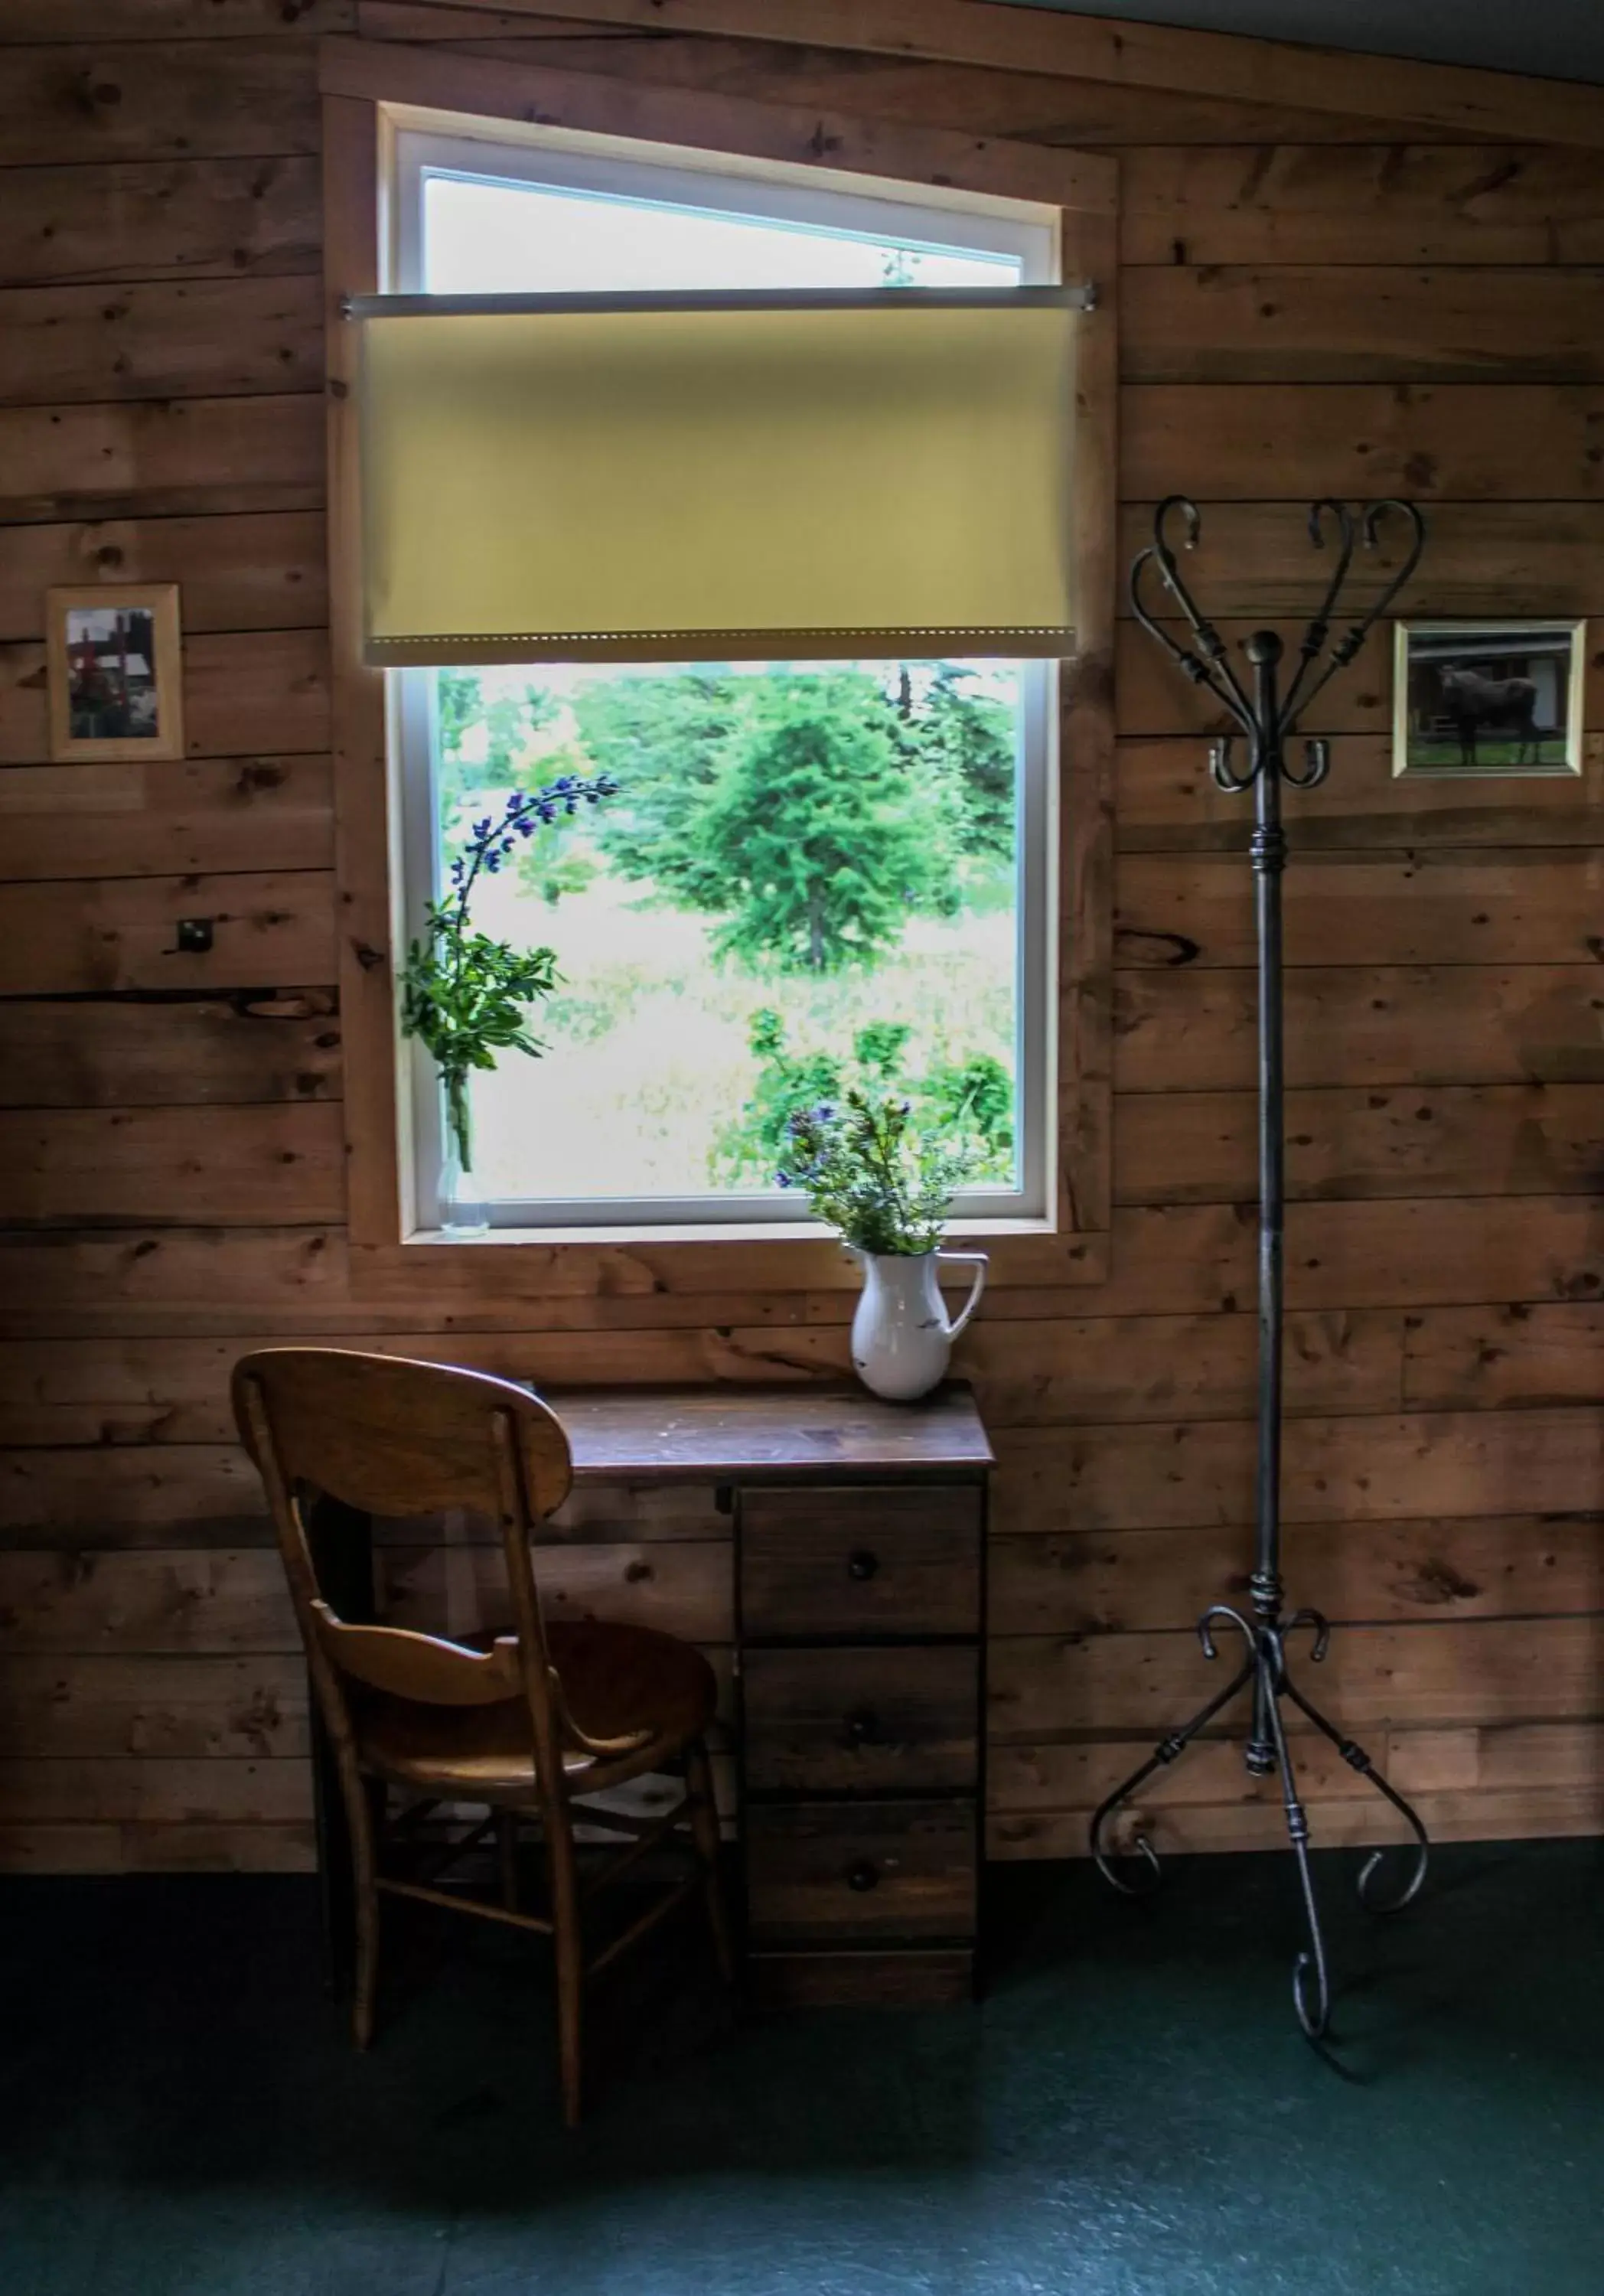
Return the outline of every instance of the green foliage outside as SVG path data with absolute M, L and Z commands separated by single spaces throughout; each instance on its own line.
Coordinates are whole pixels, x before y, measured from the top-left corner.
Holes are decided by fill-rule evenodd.
M 1015 739 L 1011 711 L 994 696 L 973 691 L 973 678 L 953 664 L 939 664 L 922 707 L 905 718 L 902 734 L 929 780 L 942 791 L 955 816 L 951 827 L 961 861 L 974 857 L 1012 864 L 1015 840 Z
M 531 683 L 518 694 L 486 697 L 479 676 L 475 671 L 444 668 L 437 673 L 438 794 L 443 816 L 448 820 L 454 808 L 488 786 L 498 787 L 518 780 L 537 737 L 555 723 L 559 706 L 549 693 Z
M 752 1016 L 749 1046 L 759 1064 L 756 1086 L 736 1118 L 721 1128 L 715 1152 L 716 1174 L 732 1186 L 767 1187 L 786 1161 L 796 1121 L 820 1106 L 894 1093 L 908 1101 L 917 1135 L 962 1143 L 970 1181 L 1010 1184 L 1013 1177 L 1013 1088 L 1007 1069 L 991 1054 L 975 1054 L 962 1062 L 937 1062 L 915 1078 L 905 1073 L 905 1049 L 912 1030 L 904 1023 L 872 1022 L 856 1030 L 848 1056 L 821 1049 L 792 1052 L 781 1015 L 765 1006 Z
M 994 1055 L 977 1052 L 961 1062 L 931 1068 L 915 1088 L 921 1102 L 921 1120 L 928 1130 L 973 1134 L 981 1150 L 974 1177 L 1011 1183 L 1014 1176 L 1014 1092 L 1011 1073 Z
M 611 802 L 581 822 L 524 817 L 492 905 L 504 940 L 486 933 L 477 959 L 440 941 L 449 911 L 430 912 L 430 945 L 414 950 L 406 1028 L 420 1036 L 458 992 L 483 999 L 471 1022 L 487 1059 L 441 1060 L 452 1107 L 466 1121 L 468 1070 L 490 1069 L 497 1049 L 536 1050 L 526 1006 L 547 996 L 548 1035 L 565 1052 L 562 1133 L 588 1136 L 614 1170 L 674 1171 L 648 1188 L 769 1189 L 790 1156 L 795 1119 L 823 1103 L 908 1102 L 907 1140 L 962 1143 L 967 1179 L 994 1185 L 1014 1182 L 1014 1099 L 1005 969 L 996 972 L 1015 899 L 1015 718 L 1012 705 L 966 665 L 945 662 L 890 668 L 555 674 L 553 693 L 504 671 L 438 673 L 440 815 L 448 844 L 462 834 L 466 807 L 496 807 L 520 782 L 594 779 Z M 491 1097 L 500 1154 L 538 1169 L 544 1097 L 497 1079 Z M 517 950 L 529 899 L 550 910 L 579 900 L 563 932 L 565 983 L 551 969 L 513 978 Z M 986 968 L 970 982 L 962 970 L 978 950 L 970 917 L 986 920 Z M 662 955 L 640 943 L 652 916 L 662 917 Z M 643 1038 L 634 1013 L 660 1014 Z
M 632 881 L 651 883 L 659 898 L 715 917 L 714 950 L 756 972 L 826 973 L 871 963 L 899 942 L 911 914 L 953 914 L 975 856 L 999 866 L 1012 858 L 1014 827 L 1014 742 L 1011 717 L 999 703 L 968 693 L 962 671 L 944 664 L 922 705 L 892 694 L 863 670 L 633 677 L 592 687 L 575 704 L 581 745 L 593 766 L 618 780 L 624 799 L 604 824 L 601 840 L 610 862 Z
M 710 881 L 705 905 L 721 914 L 713 943 L 716 955 L 736 957 L 751 971 L 826 972 L 869 963 L 900 939 L 910 910 L 956 906 L 955 890 L 942 867 L 945 840 L 930 839 L 917 779 L 898 758 L 881 700 L 870 680 L 848 673 L 804 681 L 785 675 L 757 683 L 698 827 Z
M 606 844 L 609 864 L 628 881 L 648 886 L 660 901 L 705 910 L 717 888 L 704 866 L 698 826 L 711 796 L 741 709 L 740 680 L 699 671 L 679 676 L 637 676 L 599 681 L 582 689 L 575 698 L 574 713 L 581 750 L 620 783 L 621 800 L 612 811 Z
M 782 1016 L 767 1006 L 753 1013 L 749 1036 L 749 1049 L 759 1064 L 757 1083 L 739 1115 L 721 1128 L 715 1152 L 716 1172 L 732 1185 L 772 1186 L 783 1157 L 792 1119 L 812 1106 L 840 1098 L 845 1088 L 844 1061 L 825 1050 L 797 1054 L 788 1052 Z
M 660 900 L 716 917 L 718 951 L 755 970 L 826 972 L 872 960 L 897 941 L 910 914 L 952 914 L 987 867 L 1001 877 L 1014 857 L 1015 765 L 1012 713 L 960 665 L 941 663 L 915 696 L 906 668 L 894 693 L 862 669 L 741 676 L 713 671 L 596 679 L 574 696 L 575 742 L 546 741 L 561 712 L 552 693 L 532 684 L 513 693 L 489 693 L 476 672 L 443 669 L 437 676 L 441 813 L 539 771 L 605 774 L 619 783 L 623 801 L 610 808 L 599 841 L 610 866 Z M 569 841 L 557 868 L 555 845 L 520 855 L 520 878 L 550 904 L 589 883 L 594 868 Z

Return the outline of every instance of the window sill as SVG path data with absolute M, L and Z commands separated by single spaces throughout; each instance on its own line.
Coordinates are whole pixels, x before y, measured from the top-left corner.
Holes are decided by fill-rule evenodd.
M 781 1294 L 796 1305 L 806 1294 L 824 1320 L 847 1320 L 862 1280 L 859 1270 L 836 1239 L 820 1226 L 798 1223 L 722 1231 L 493 1229 L 479 1239 L 447 1238 L 438 1230 L 417 1230 L 392 1240 L 351 1239 L 348 1270 L 353 1300 L 406 1315 L 503 1316 L 516 1307 L 528 1316 L 530 1328 L 626 1328 L 708 1320 L 718 1301 L 726 1320 L 764 1320 Z M 993 1290 L 1095 1287 L 1108 1280 L 1111 1239 L 1107 1231 L 1068 1233 L 1040 1221 L 999 1220 L 967 1224 L 947 1240 L 953 1250 L 978 1247 L 987 1251 Z
M 837 1242 L 832 1234 L 814 1221 L 647 1226 L 568 1226 L 546 1227 L 492 1226 L 476 1237 L 449 1235 L 438 1229 L 416 1229 L 402 1237 L 402 1248 L 483 1250 L 488 1247 L 529 1247 L 545 1250 L 565 1245 L 626 1249 L 631 1246 L 799 1243 L 822 1247 Z M 999 1218 L 966 1222 L 945 1239 L 943 1249 L 956 1249 L 991 1239 L 1052 1236 L 1059 1233 L 1052 1220 L 1040 1218 Z

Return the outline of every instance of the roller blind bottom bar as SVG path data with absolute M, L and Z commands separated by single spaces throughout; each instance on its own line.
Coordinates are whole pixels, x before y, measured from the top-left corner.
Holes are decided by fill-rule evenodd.
M 943 659 L 1069 659 L 1076 652 L 1076 634 L 1070 627 L 962 627 L 942 628 L 908 627 L 847 629 L 640 630 L 609 633 L 435 634 L 366 639 L 364 653 L 371 667 L 397 668 L 455 664 L 495 666 L 538 661 L 573 663 L 593 661 L 678 663 L 736 661 L 912 660 Z

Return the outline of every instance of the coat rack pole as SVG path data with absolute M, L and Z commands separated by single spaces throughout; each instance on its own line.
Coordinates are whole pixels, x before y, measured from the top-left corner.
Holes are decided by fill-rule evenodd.
M 1244 644 L 1252 693 L 1236 674 L 1219 633 L 1199 612 L 1182 576 L 1166 530 L 1177 515 L 1184 521 L 1183 547 L 1196 546 L 1201 519 L 1189 497 L 1173 496 L 1158 508 L 1152 542 L 1133 563 L 1129 590 L 1135 618 L 1193 682 L 1214 694 L 1247 741 L 1247 767 L 1239 775 L 1232 762 L 1236 734 L 1214 741 L 1209 759 L 1215 783 L 1230 795 L 1254 790 L 1254 826 L 1248 847 L 1255 876 L 1258 992 L 1258 1292 L 1259 1350 L 1256 1549 L 1248 1585 L 1251 1615 L 1223 1603 L 1209 1606 L 1197 1626 L 1205 1658 L 1217 1660 L 1216 1629 L 1225 1626 L 1242 1635 L 1246 1653 L 1228 1682 L 1102 1802 L 1090 1823 L 1090 1850 L 1104 1877 L 1125 1895 L 1144 1895 L 1159 1879 L 1159 1860 L 1139 1821 L 1116 1841 L 1109 1832 L 1116 1816 L 1248 1688 L 1253 1701 L 1243 1764 L 1256 1778 L 1279 1774 L 1289 1844 L 1295 1856 L 1309 1941 L 1293 1964 L 1294 2007 L 1305 2033 L 1317 2040 L 1329 2030 L 1331 1985 L 1309 1856 L 1310 1830 L 1281 1710 L 1287 1702 L 1400 1814 L 1412 1833 L 1413 1864 L 1403 1885 L 1388 1896 L 1374 1886 L 1387 1850 L 1372 1852 L 1358 1877 L 1360 1900 L 1373 1913 L 1395 1913 L 1415 1898 L 1425 1879 L 1429 1845 L 1422 1821 L 1363 1751 L 1310 1702 L 1288 1671 L 1287 1636 L 1307 1628 L 1312 1664 L 1325 1660 L 1331 1631 L 1322 1614 L 1305 1607 L 1285 1616 L 1280 1526 L 1284 1283 L 1284 1085 L 1282 881 L 1289 852 L 1281 811 L 1282 786 L 1312 789 L 1330 772 L 1329 743 L 1306 740 L 1303 770 L 1291 769 L 1285 751 L 1304 711 L 1332 676 L 1347 666 L 1414 571 L 1424 545 L 1424 523 L 1415 505 L 1391 500 L 1359 511 L 1327 499 L 1312 505 L 1308 527 L 1313 546 L 1325 548 L 1327 521 L 1338 530 L 1338 560 L 1320 611 L 1309 623 L 1283 696 L 1284 644 L 1276 631 L 1257 630 Z M 1413 538 L 1402 567 L 1373 606 L 1322 660 L 1356 545 L 1374 547 L 1381 522 L 1392 514 L 1408 521 Z M 1150 611 L 1142 592 L 1150 570 L 1184 618 L 1195 646 L 1183 645 Z
M 1257 1618 L 1277 1617 L 1284 1596 L 1280 1565 L 1280 1487 L 1283 1359 L 1284 1240 L 1284 1046 L 1282 980 L 1282 882 L 1288 846 L 1281 821 L 1281 756 L 1278 747 L 1264 753 L 1254 778 L 1256 824 L 1249 849 L 1255 874 L 1257 959 L 1258 1054 L 1258 1321 L 1259 1341 L 1256 1565 L 1248 1587 Z M 1262 729 L 1276 724 L 1276 673 L 1282 649 L 1275 633 L 1260 632 L 1249 642 L 1248 659 L 1256 672 L 1256 720 Z M 1254 1726 L 1246 1764 L 1253 1775 L 1269 1775 L 1276 1759 L 1261 1685 L 1256 1686 Z

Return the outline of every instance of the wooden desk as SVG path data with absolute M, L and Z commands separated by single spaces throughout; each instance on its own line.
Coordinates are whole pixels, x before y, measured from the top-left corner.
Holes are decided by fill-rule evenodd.
M 584 1524 L 683 1502 L 729 1525 L 733 1588 L 733 1723 L 749 1973 L 763 2001 L 933 2000 L 964 1997 L 973 1983 L 983 1755 L 984 1541 L 989 1447 L 970 1390 L 953 1383 L 917 1406 L 883 1405 L 859 1388 L 542 1390 L 567 1428 L 574 1458 L 575 1496 L 550 1527 L 553 1546 L 584 1533 Z M 330 1572 L 346 1616 L 372 1612 L 372 1526 L 331 1509 L 319 1543 L 352 1574 Z M 339 1933 L 340 1853 L 329 1816 L 338 1799 L 320 1791 L 320 1833 L 332 1929 Z

